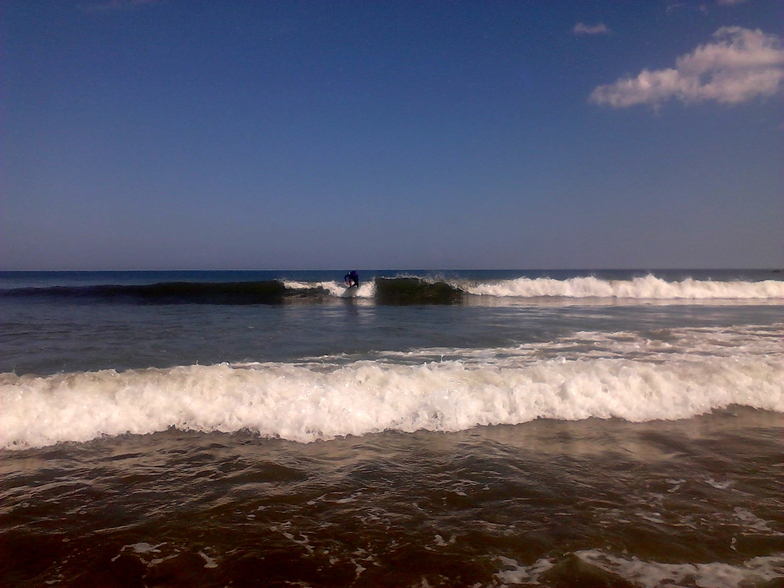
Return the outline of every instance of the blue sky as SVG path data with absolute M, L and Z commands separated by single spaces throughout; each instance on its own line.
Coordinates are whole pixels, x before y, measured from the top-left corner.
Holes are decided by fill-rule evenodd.
M 782 188 L 784 55 L 781 36 L 782 3 L 773 0 L 635 1 L 387 1 L 9 0 L 2 5 L 0 269 L 111 269 L 554 268 L 759 268 L 784 266 L 784 196 Z

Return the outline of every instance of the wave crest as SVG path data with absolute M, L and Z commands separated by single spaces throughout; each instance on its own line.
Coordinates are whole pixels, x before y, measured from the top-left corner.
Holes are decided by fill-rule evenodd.
M 731 360 L 719 357 L 697 361 L 682 357 L 662 363 L 600 358 L 576 360 L 557 358 L 530 362 L 527 358 L 518 365 L 466 364 L 458 360 L 410 365 L 364 361 L 343 365 L 269 363 L 240 365 L 191 366 L 121 372 L 111 370 L 43 377 L 0 374 L 0 448 L 40 447 L 66 441 L 84 442 L 104 435 L 146 434 L 174 427 L 188 430 L 234 432 L 247 429 L 262 436 L 304 442 L 385 431 L 459 431 L 481 425 L 518 424 L 541 418 L 576 420 L 594 417 L 639 421 L 686 418 L 735 404 L 784 413 L 784 387 L 781 358 L 745 356 Z
M 680 281 L 668 281 L 651 275 L 627 280 L 607 280 L 594 277 L 578 277 L 562 280 L 547 278 L 539 278 L 533 279 L 524 277 L 496 283 L 480 283 L 466 289 L 471 294 L 482 296 L 533 298 L 540 297 L 649 299 L 662 300 L 692 299 L 697 300 L 724 299 L 784 299 L 784 281 L 770 280 L 757 282 L 737 281 L 716 281 L 688 279 Z

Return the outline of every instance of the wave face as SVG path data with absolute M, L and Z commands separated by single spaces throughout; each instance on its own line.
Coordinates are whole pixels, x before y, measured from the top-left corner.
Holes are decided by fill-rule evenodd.
M 430 280 L 414 277 L 400 277 L 395 279 L 381 278 L 375 282 L 375 299 L 379 302 L 385 304 L 453 304 L 461 302 L 465 293 L 460 287 L 438 280 Z
M 174 427 L 185 430 L 233 432 L 248 430 L 261 436 L 305 442 L 386 431 L 460 431 L 481 425 L 518 424 L 541 418 L 567 420 L 619 418 L 634 422 L 683 419 L 735 404 L 784 413 L 784 366 L 777 337 L 755 338 L 741 332 L 731 342 L 724 336 L 695 330 L 682 333 L 678 345 L 652 344 L 628 334 L 582 333 L 547 347 L 532 344 L 506 349 L 423 349 L 418 351 L 381 353 L 373 361 L 326 357 L 309 362 L 283 362 L 181 366 L 167 369 L 111 370 L 44 376 L 0 374 L 0 447 L 14 449 L 45 446 L 67 441 L 83 442 L 105 435 L 146 434 Z M 572 351 L 583 340 L 604 338 L 596 352 Z M 451 359 L 427 361 L 439 356 Z
M 61 286 L 11 289 L 3 292 L 3 296 L 11 298 L 51 298 L 69 300 L 84 300 L 144 304 L 222 304 L 233 305 L 256 304 L 282 304 L 289 298 L 309 295 L 316 297 L 325 293 L 316 286 L 307 290 L 291 292 L 281 281 L 272 280 L 257 282 L 218 282 L 214 283 L 194 282 L 169 282 L 150 284 L 70 286 Z
M 764 301 L 784 304 L 784 281 L 774 280 L 750 281 L 738 280 L 724 281 L 685 279 L 672 281 L 651 275 L 629 279 L 610 279 L 586 276 L 563 279 L 522 277 L 511 279 L 478 281 L 402 275 L 393 277 L 377 277 L 363 283 L 360 288 L 347 288 L 339 281 L 321 281 L 274 280 L 235 282 L 165 282 L 150 284 L 112 284 L 11 288 L 0 290 L 0 297 L 10 298 L 108 302 L 146 305 L 185 304 L 247 305 L 258 304 L 315 303 L 348 298 L 364 300 L 383 305 L 440 304 L 459 304 L 471 300 L 491 299 L 612 300 L 686 301 L 701 302 L 736 300 L 741 301 Z

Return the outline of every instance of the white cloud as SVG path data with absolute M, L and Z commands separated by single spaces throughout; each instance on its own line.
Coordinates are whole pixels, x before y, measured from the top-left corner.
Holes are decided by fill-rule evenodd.
M 588 35 L 605 34 L 609 34 L 610 32 L 609 28 L 605 24 L 601 23 L 594 25 L 587 25 L 581 22 L 578 22 L 573 29 L 573 33 L 580 35 Z
M 618 108 L 641 104 L 659 105 L 667 99 L 676 98 L 686 103 L 693 103 L 714 100 L 721 103 L 736 104 L 748 101 L 758 97 L 774 96 L 784 86 L 784 54 L 779 37 L 740 27 L 722 27 L 713 35 L 714 41 L 697 47 L 693 52 L 678 58 L 674 68 L 652 71 L 645 69 L 635 78 L 623 78 L 611 84 L 599 86 L 591 93 L 589 100 L 597 104 L 606 104 Z

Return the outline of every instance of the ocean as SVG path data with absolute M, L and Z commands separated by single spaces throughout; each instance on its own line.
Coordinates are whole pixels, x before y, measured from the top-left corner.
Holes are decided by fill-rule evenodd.
M 784 587 L 784 274 L 772 271 L 359 271 L 360 288 L 345 289 L 342 271 L 132 272 L 0 272 L 0 585 L 9 587 L 78 586 L 282 586 L 497 587 L 501 586 L 724 587 Z

